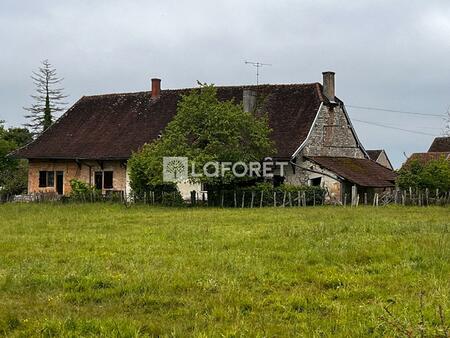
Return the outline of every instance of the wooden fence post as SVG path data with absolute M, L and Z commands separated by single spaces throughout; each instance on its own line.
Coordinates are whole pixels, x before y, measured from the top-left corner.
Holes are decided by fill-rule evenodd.
M 234 206 L 236 209 L 237 205 L 237 194 L 235 189 L 234 191 Z
M 286 199 L 286 193 L 287 195 L 286 191 L 284 191 L 283 198 L 282 207 L 285 207 Z
M 275 208 L 276 206 L 276 193 L 274 190 L 273 195 L 273 202 Z
M 261 190 L 260 204 L 260 208 L 262 208 L 263 204 L 263 199 L 264 191 Z
M 242 203 L 241 208 L 244 208 L 245 200 L 245 191 L 243 191 L 242 196 Z
M 299 208 L 301 205 L 301 193 L 302 192 L 298 191 L 297 195 L 299 195 L 297 197 L 298 199 L 297 203 Z
M 351 195 L 351 207 L 356 206 L 357 190 L 356 184 L 352 186 Z

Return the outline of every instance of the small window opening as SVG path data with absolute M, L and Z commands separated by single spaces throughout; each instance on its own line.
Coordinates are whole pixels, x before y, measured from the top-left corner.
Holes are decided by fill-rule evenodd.
M 320 186 L 321 184 L 322 178 L 320 177 L 315 178 L 311 179 L 311 185 L 314 186 Z

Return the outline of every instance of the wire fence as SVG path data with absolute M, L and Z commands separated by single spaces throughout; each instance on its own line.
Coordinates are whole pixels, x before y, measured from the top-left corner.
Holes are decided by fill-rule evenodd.
M 82 194 L 67 196 L 62 196 L 55 193 L 38 193 L 26 195 L 9 195 L 1 196 L 0 203 L 15 202 L 44 203 L 48 202 L 65 203 L 89 203 L 110 202 L 115 203 L 172 206 L 196 206 L 230 208 L 293 207 L 299 207 L 329 205 L 334 205 L 346 207 L 371 206 L 375 207 L 391 205 L 410 206 L 450 206 L 450 191 L 423 189 L 397 189 L 388 191 L 376 192 L 375 191 L 358 193 L 357 188 L 353 186 L 351 192 L 345 193 L 340 198 L 331 194 L 325 189 L 317 187 L 311 187 L 294 190 L 275 189 L 271 190 L 256 190 L 246 189 L 205 191 L 201 192 L 192 191 L 189 199 L 183 199 L 178 191 L 150 191 L 139 194 L 126 194 L 122 191 L 111 191 L 104 193 L 94 191 L 88 194 Z

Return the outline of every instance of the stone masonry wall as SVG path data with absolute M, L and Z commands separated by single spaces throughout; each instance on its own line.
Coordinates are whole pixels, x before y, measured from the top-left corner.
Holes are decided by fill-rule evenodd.
M 361 148 L 360 148 L 348 122 L 342 107 L 338 106 L 331 106 L 323 105 L 321 109 L 311 132 L 311 134 L 302 152 L 304 156 L 324 156 L 345 157 L 364 158 L 364 154 Z
M 28 193 L 49 192 L 56 192 L 56 175 L 55 178 L 55 187 L 39 188 L 39 171 L 61 171 L 64 173 L 63 188 L 64 195 L 68 195 L 71 191 L 70 180 L 74 178 L 83 181 L 92 185 L 94 184 L 94 179 L 95 171 L 102 171 L 100 163 L 94 161 L 86 162 L 82 162 L 80 166 L 74 161 L 29 160 L 28 183 Z M 109 190 L 117 190 L 126 191 L 127 187 L 126 168 L 118 161 L 105 161 L 103 164 L 103 170 L 113 170 L 113 188 Z

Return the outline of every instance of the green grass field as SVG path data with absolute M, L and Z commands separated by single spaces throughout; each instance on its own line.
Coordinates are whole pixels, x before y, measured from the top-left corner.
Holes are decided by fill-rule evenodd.
M 413 334 L 435 334 L 444 333 L 442 322 L 450 323 L 450 209 L 437 207 L 421 208 L 340 208 L 336 207 L 257 209 L 177 209 L 134 206 L 128 209 L 120 205 L 98 204 L 85 205 L 7 204 L 0 207 L 0 335 L 15 336 L 174 336 L 178 337 L 297 336 L 400 336 L 410 329 Z

